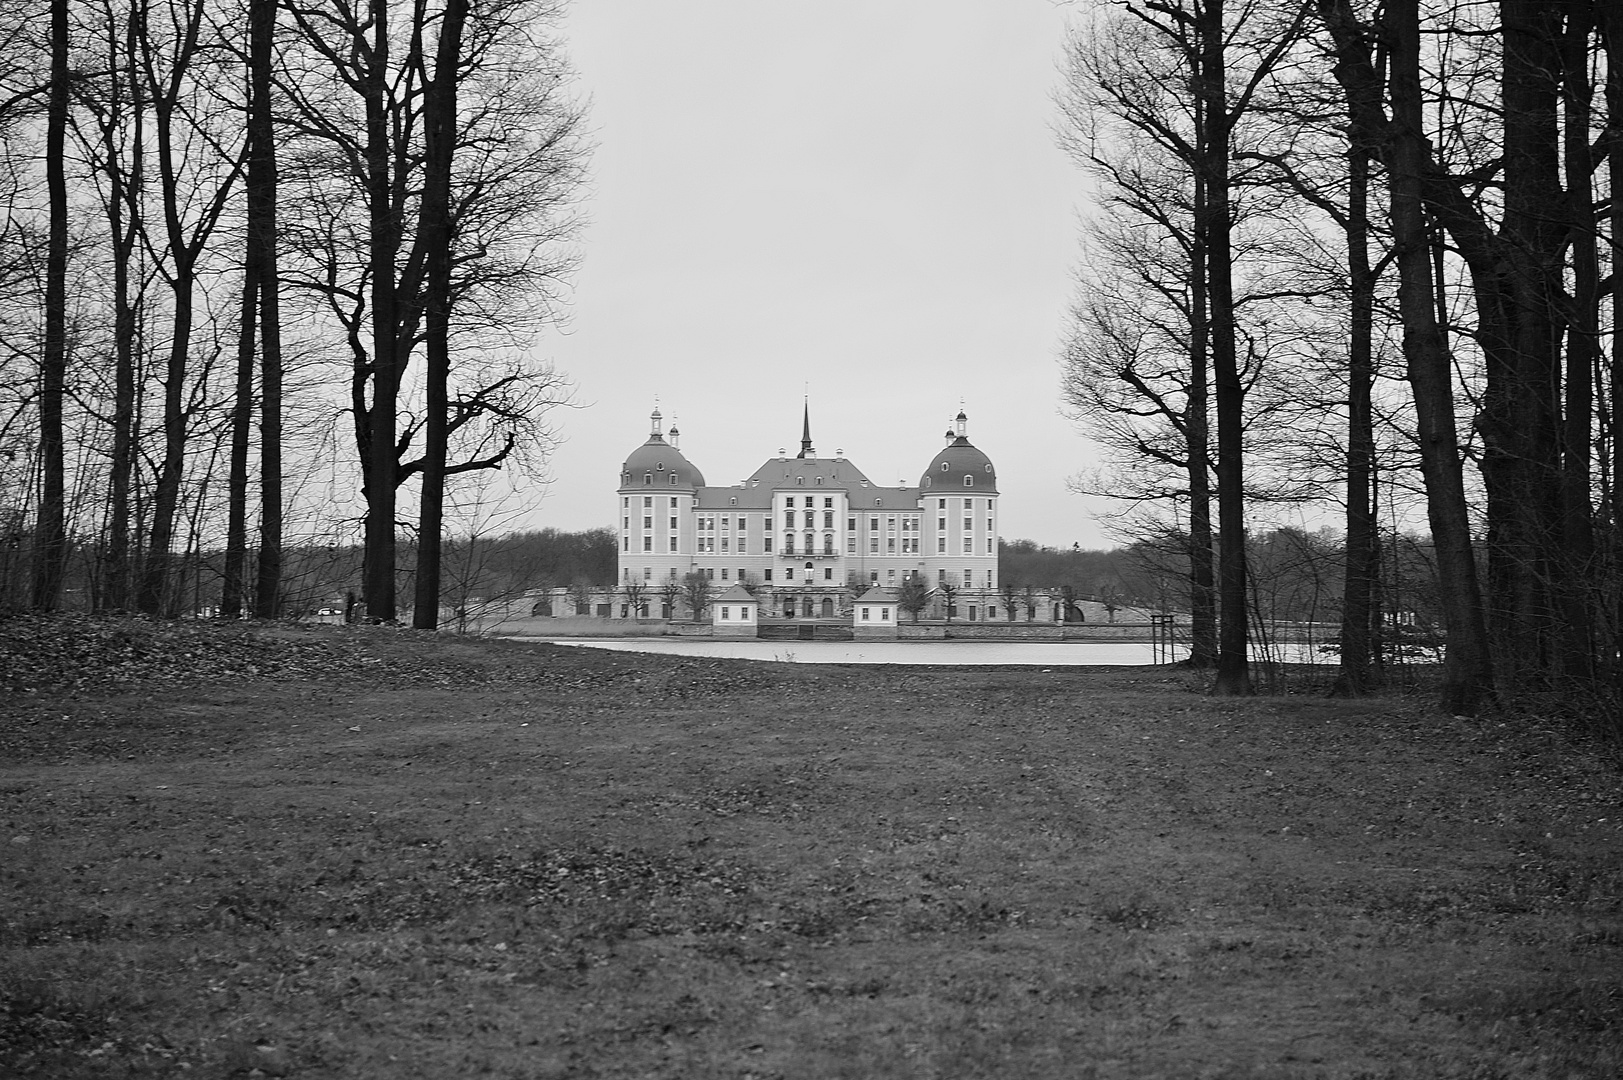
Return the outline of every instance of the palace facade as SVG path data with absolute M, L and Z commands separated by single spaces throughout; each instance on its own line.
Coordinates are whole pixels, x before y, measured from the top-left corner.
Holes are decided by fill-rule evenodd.
M 895 588 L 911 575 L 920 575 L 932 589 L 966 594 L 961 602 L 980 604 L 997 593 L 998 495 L 996 471 L 989 457 L 968 440 L 966 415 L 960 411 L 915 486 L 875 484 L 838 449 L 832 457 L 820 457 L 813 448 L 807 409 L 799 453 L 790 457 L 782 448 L 744 480 L 731 486 L 711 486 L 680 450 L 678 429 L 662 430 L 663 418 L 656 407 L 648 439 L 628 456 L 621 469 L 619 493 L 619 587 L 640 583 L 646 591 L 645 604 L 659 610 L 661 589 L 698 570 L 714 581 L 717 594 L 743 583 L 760 597 L 763 618 L 831 618 L 871 587 Z

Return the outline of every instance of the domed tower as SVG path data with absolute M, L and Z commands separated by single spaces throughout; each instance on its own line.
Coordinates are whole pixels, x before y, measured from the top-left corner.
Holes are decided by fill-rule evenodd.
M 651 429 L 647 441 L 633 451 L 622 465 L 619 493 L 621 522 L 620 583 L 636 580 L 657 587 L 674 571 L 685 572 L 694 544 L 694 504 L 698 490 L 706 485 L 702 474 L 685 457 L 672 441 L 668 442 L 662 430 L 663 417 L 657 406 L 651 414 Z
M 937 452 L 920 478 L 918 494 L 924 515 L 927 572 L 934 587 L 949 585 L 962 592 L 991 593 L 997 589 L 997 498 L 998 494 L 996 470 L 989 457 L 970 442 L 967 435 L 968 417 L 960 410 L 946 434 L 947 444 Z
M 946 433 L 947 444 L 936 454 L 920 479 L 920 494 L 938 496 L 950 493 L 954 495 L 997 495 L 996 471 L 988 456 L 970 443 L 967 437 L 967 415 L 961 410 Z

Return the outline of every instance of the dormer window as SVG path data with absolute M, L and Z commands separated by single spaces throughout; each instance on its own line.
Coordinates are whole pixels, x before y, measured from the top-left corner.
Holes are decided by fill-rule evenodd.
M 662 461 L 656 463 L 656 471 L 664 471 L 664 465 Z
M 964 477 L 964 487 L 973 487 L 973 476 L 967 473 Z
M 669 474 L 669 484 L 672 486 L 676 486 L 678 479 L 677 475 L 674 471 Z
M 652 481 L 652 473 L 645 473 L 645 485 L 651 485 Z
M 943 472 L 948 471 L 949 466 L 947 462 L 942 462 L 940 467 Z

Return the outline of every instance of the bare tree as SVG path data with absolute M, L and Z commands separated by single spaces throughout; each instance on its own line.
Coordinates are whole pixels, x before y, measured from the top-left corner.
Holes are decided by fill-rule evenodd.
M 52 0 L 50 7 L 50 48 L 51 60 L 46 127 L 46 157 L 49 227 L 44 308 L 44 337 L 41 355 L 38 396 L 40 443 L 40 493 L 35 531 L 35 557 L 32 602 L 34 609 L 49 611 L 58 607 L 67 557 L 65 470 L 63 414 L 67 369 L 66 283 L 68 247 L 68 207 L 65 167 L 65 150 L 70 92 L 68 0 Z
M 691 613 L 691 617 L 696 620 L 702 619 L 705 612 L 710 606 L 714 592 L 714 586 L 709 574 L 702 570 L 694 570 L 681 578 L 681 594 Z

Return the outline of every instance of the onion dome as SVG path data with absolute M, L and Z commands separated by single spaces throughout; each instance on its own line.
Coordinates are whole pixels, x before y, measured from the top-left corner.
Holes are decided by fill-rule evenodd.
M 970 443 L 967 437 L 967 416 L 961 411 L 955 419 L 954 426 L 948 433 L 952 439 L 934 457 L 920 479 L 920 492 L 997 495 L 997 488 L 995 468 L 987 455 Z
M 621 489 L 650 489 L 691 491 L 705 485 L 703 476 L 662 433 L 662 416 L 657 407 L 651 415 L 651 430 L 648 440 L 629 455 L 622 466 Z

